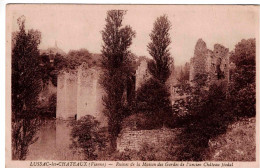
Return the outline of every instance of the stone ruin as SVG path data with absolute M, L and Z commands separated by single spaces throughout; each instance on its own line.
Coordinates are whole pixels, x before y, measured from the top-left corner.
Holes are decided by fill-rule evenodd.
M 196 75 L 199 74 L 208 74 L 208 80 L 209 84 L 211 84 L 218 81 L 224 81 L 229 82 L 229 58 L 230 56 L 229 49 L 220 44 L 215 44 L 214 47 L 213 51 L 208 49 L 205 42 L 201 39 L 199 39 L 196 44 L 194 52 L 194 56 L 190 60 L 190 78 L 189 76 L 190 84 L 193 85 L 193 81 Z
M 126 129 L 122 130 L 118 137 L 117 142 L 117 149 L 119 152 L 123 152 L 126 150 L 134 150 L 138 151 L 142 149 L 144 145 L 151 144 L 155 146 L 165 145 L 166 142 L 170 140 L 172 141 L 177 138 L 177 136 L 181 133 L 181 129 L 178 128 L 174 129 L 170 129 L 163 127 L 161 129 L 145 130 L 134 130 Z
M 107 126 L 107 119 L 103 113 L 104 106 L 102 97 L 104 96 L 105 92 L 102 87 L 100 83 L 100 77 L 103 72 L 102 68 L 98 66 L 94 66 L 88 67 L 87 63 L 84 63 L 76 69 L 65 70 L 59 73 L 57 79 L 57 101 L 56 118 L 66 120 L 72 119 L 73 118 L 77 120 L 86 115 L 90 115 L 94 116 L 97 120 L 101 122 L 101 126 Z M 135 84 L 135 77 L 129 81 L 127 81 L 127 87 L 124 93 L 123 97 L 126 101 L 130 101 L 133 95 L 133 91 L 136 85 L 138 87 L 144 83 L 143 79 L 146 71 L 147 62 L 141 62 L 140 65 L 136 71 L 138 81 Z
M 103 70 L 97 66 L 89 67 L 84 63 L 75 70 L 70 69 L 59 73 L 57 79 L 57 104 L 56 117 L 64 120 L 68 120 L 70 118 L 80 119 L 82 116 L 89 115 L 96 117 L 98 121 L 106 122 L 106 119 L 102 112 L 104 108 L 103 102 L 102 98 L 105 92 L 99 82 Z M 132 86 L 136 90 L 149 79 L 151 75 L 149 73 L 147 67 L 148 59 L 144 57 L 140 57 L 137 61 L 136 72 L 134 79 L 130 83 L 135 82 L 129 85 L 126 92 L 126 99 L 130 99 L 132 95 L 131 90 Z
M 140 88 L 151 76 L 148 70 L 148 60 L 149 62 L 148 58 L 144 57 L 140 57 L 137 62 L 136 78 L 135 88 L 136 90 Z
M 57 108 L 56 117 L 66 120 L 70 118 L 80 119 L 82 117 L 86 115 L 91 115 L 97 118 L 98 121 L 102 121 L 101 125 L 106 125 L 106 119 L 102 112 L 104 107 L 102 100 L 102 96 L 104 95 L 104 91 L 99 83 L 100 76 L 102 72 L 101 68 L 95 67 L 88 68 L 86 64 L 84 63 L 75 70 L 63 71 L 58 75 L 57 90 Z
M 104 107 L 102 98 L 105 93 L 102 87 L 99 82 L 103 70 L 97 66 L 89 67 L 84 63 L 75 70 L 70 69 L 70 70 L 63 71 L 58 74 L 57 85 L 57 101 L 56 118 L 64 120 L 75 119 L 77 120 L 86 115 L 90 115 L 95 116 L 97 120 L 101 122 L 101 126 L 107 126 L 107 118 L 104 116 L 103 111 Z M 177 132 L 174 130 L 169 130 L 153 130 L 149 131 L 143 130 L 137 131 L 127 131 L 129 132 L 122 131 L 117 141 L 117 146 L 118 150 L 123 151 L 128 146 L 130 149 L 139 150 L 144 142 L 149 143 L 150 139 L 152 143 L 161 143 L 166 137 L 172 137 L 171 134 L 175 134 Z M 148 63 L 149 59 L 144 57 L 138 57 L 136 64 L 136 71 L 135 75 L 134 80 L 132 80 L 134 86 L 129 86 L 132 87 L 136 90 L 140 88 L 151 76 L 148 71 Z M 61 123 L 56 126 L 56 141 L 62 141 L 64 125 L 60 120 L 55 121 Z M 132 96 L 130 95 L 127 90 L 126 97 Z M 127 145 L 131 142 L 130 146 Z M 69 135 L 69 132 L 65 133 Z
M 57 83 L 57 106 L 56 117 L 66 120 L 70 118 L 79 119 L 86 115 L 91 115 L 95 117 L 100 121 L 102 126 L 107 126 L 107 120 L 102 111 L 103 111 L 104 107 L 102 98 L 105 93 L 99 82 L 100 76 L 102 74 L 102 70 L 99 66 L 89 67 L 84 63 L 75 70 L 62 71 L 58 76 Z M 220 80 L 229 80 L 229 50 L 220 44 L 214 44 L 214 50 L 212 51 L 208 49 L 205 42 L 201 39 L 199 39 L 195 47 L 194 56 L 190 62 L 190 84 L 194 79 L 195 75 L 201 73 L 208 73 L 208 81 L 212 82 Z M 125 130 L 120 133 L 117 142 L 117 147 L 119 151 L 124 151 L 124 149 L 130 149 L 139 150 L 144 143 L 161 143 L 169 135 L 176 134 L 177 130 Z M 139 89 L 151 76 L 148 71 L 148 59 L 144 57 L 139 57 L 136 64 L 135 85 L 135 90 Z M 176 97 L 173 87 L 174 79 L 168 80 L 172 98 Z M 62 130 L 57 132 L 62 133 Z
M 106 125 L 106 118 L 103 114 L 104 107 L 102 98 L 105 92 L 99 82 L 100 76 L 103 71 L 101 67 L 97 66 L 89 67 L 84 63 L 76 69 L 65 70 L 59 73 L 57 79 L 57 101 L 56 118 L 67 120 L 71 118 L 77 119 L 77 120 L 86 115 L 91 115 L 95 117 L 98 121 L 102 121 L 102 125 Z M 145 57 L 140 57 L 136 59 L 135 77 L 130 81 L 128 81 L 127 88 L 124 94 L 127 100 L 132 98 L 133 94 L 133 90 L 139 89 L 151 76 L 148 70 L 148 63 L 149 59 Z

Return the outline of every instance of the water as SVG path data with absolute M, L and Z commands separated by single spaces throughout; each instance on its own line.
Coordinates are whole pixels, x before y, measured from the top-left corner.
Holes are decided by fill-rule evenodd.
M 70 135 L 71 131 L 71 126 L 69 125 L 69 121 L 67 121 L 56 119 L 47 119 L 49 120 L 45 120 L 38 133 L 37 136 L 39 138 L 34 144 L 30 145 L 28 154 L 26 160 L 83 160 L 83 155 L 81 154 L 77 154 L 69 147 L 71 143 Z

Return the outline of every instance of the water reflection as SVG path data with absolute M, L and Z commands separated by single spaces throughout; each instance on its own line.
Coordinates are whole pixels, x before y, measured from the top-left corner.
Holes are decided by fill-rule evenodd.
M 57 119 L 46 119 L 48 120 L 44 120 L 42 125 L 37 135 L 39 139 L 33 144 L 29 147 L 29 152 L 27 156 L 26 160 L 82 160 L 83 156 L 80 154 L 76 153 L 69 147 L 71 143 L 70 137 L 71 127 L 68 121 L 61 120 Z

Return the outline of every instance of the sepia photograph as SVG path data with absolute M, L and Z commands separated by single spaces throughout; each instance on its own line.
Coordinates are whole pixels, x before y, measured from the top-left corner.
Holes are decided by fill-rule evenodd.
M 77 4 L 6 4 L 6 11 L 6 112 L 6 162 L 30 161 L 27 167 L 44 166 L 42 161 L 114 161 L 109 165 L 116 167 L 130 166 L 129 161 L 142 161 L 140 167 L 156 167 L 158 161 L 162 161 L 162 167 L 174 167 L 175 162 L 181 166 L 181 161 L 186 163 L 181 167 L 205 166 L 234 167 L 234 163 L 243 162 L 259 164 L 257 157 L 257 134 L 256 85 L 257 59 L 259 59 L 259 6 L 255 5 L 105 5 Z M 103 166 L 103 162 L 88 162 L 88 167 Z M 68 166 L 65 162 L 57 162 L 57 165 L 46 165 L 50 167 Z

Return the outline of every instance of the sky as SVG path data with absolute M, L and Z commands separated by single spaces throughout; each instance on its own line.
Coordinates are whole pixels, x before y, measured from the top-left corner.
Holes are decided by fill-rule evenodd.
M 105 24 L 106 12 L 112 9 L 122 9 L 127 11 L 123 21 L 123 25 L 130 25 L 136 34 L 130 49 L 135 54 L 139 56 L 145 56 L 150 57 L 147 49 L 147 45 L 150 41 L 149 35 L 153 28 L 153 24 L 157 17 L 166 14 L 172 25 L 170 32 L 172 42 L 169 47 L 170 47 L 171 56 L 174 57 L 175 65 L 182 65 L 190 60 L 194 53 L 194 48 L 198 39 L 201 38 L 206 42 L 208 48 L 212 50 L 215 44 L 218 43 L 223 45 L 232 51 L 237 43 L 243 39 L 254 38 L 258 37 L 259 25 L 259 11 L 255 6 L 210 5 L 134 5 L 44 5 L 38 4 L 32 5 L 7 5 L 7 16 L 8 28 L 12 31 L 18 31 L 17 18 L 23 15 L 26 17 L 25 29 L 38 29 L 42 34 L 42 40 L 39 49 L 45 49 L 55 46 L 55 40 L 59 48 L 67 52 L 72 49 L 86 48 L 93 53 L 101 53 L 102 39 L 101 32 L 104 28 Z

